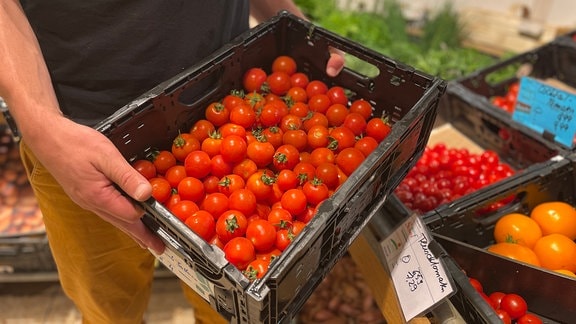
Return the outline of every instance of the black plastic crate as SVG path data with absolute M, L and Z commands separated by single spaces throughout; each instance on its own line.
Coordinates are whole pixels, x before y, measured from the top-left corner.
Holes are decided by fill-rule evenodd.
M 437 241 L 441 243 L 448 253 L 468 275 L 481 281 L 488 292 L 498 290 L 518 293 L 526 299 L 531 310 L 535 313 L 545 317 L 551 323 L 555 322 L 570 323 L 576 314 L 573 302 L 576 297 L 576 281 L 567 277 L 540 268 L 527 265 L 487 252 L 485 248 L 494 243 L 493 229 L 498 219 L 506 214 L 514 212 L 528 214 L 538 204 L 549 201 L 563 201 L 576 205 L 576 167 L 572 159 L 561 159 L 545 168 L 524 174 L 485 191 L 481 191 L 456 204 L 438 210 L 424 219 Z M 485 207 L 512 195 L 516 198 L 513 201 L 499 209 L 488 214 L 482 212 Z
M 576 87 L 576 45 L 573 39 L 568 36 L 559 37 L 553 41 L 531 50 L 501 61 L 495 64 L 476 71 L 466 76 L 450 82 L 447 91 L 446 100 L 448 105 L 461 105 L 474 107 L 485 112 L 493 117 L 504 121 L 513 128 L 520 130 L 519 137 L 523 136 L 537 138 L 543 142 L 540 149 L 543 153 L 548 150 L 571 151 L 574 147 L 569 147 L 554 140 L 554 134 L 540 133 L 512 119 L 511 114 L 493 104 L 492 99 L 496 96 L 505 96 L 508 89 L 512 84 L 518 82 L 522 76 L 528 76 L 542 80 L 554 79 L 570 87 Z M 511 149 L 519 149 L 522 139 L 516 139 L 512 135 L 510 143 Z
M 56 272 L 56 266 L 51 253 L 46 235 L 44 234 L 37 234 L 35 235 L 28 235 L 5 237 L 0 237 L 0 281 L 3 279 L 10 279 L 12 275 L 16 274 L 27 275 L 35 273 L 52 272 Z
M 263 278 L 251 282 L 236 268 L 227 262 L 221 250 L 206 243 L 158 202 L 152 199 L 142 204 L 146 211 L 144 222 L 168 243 L 170 257 L 163 255 L 171 270 L 181 277 L 193 278 L 196 283 L 192 288 L 204 296 L 215 310 L 233 323 L 277 323 L 290 321 L 332 267 L 345 253 L 352 242 L 369 220 L 371 206 L 384 199 L 396 187 L 424 150 L 436 117 L 438 103 L 445 90 L 446 82 L 366 48 L 286 13 L 281 14 L 241 36 L 219 50 L 207 59 L 165 82 L 121 109 L 96 127 L 111 139 L 129 162 L 144 157 L 153 148 L 168 147 L 180 130 L 187 129 L 197 120 L 203 117 L 203 109 L 209 102 L 220 100 L 233 89 L 241 89 L 241 74 L 252 66 L 269 66 L 277 55 L 290 55 L 297 61 L 300 70 L 315 79 L 350 90 L 354 97 L 363 98 L 372 102 L 376 115 L 387 112 L 393 125 L 391 133 L 334 194 L 320 206 L 315 217 L 274 263 Z M 337 77 L 329 78 L 324 73 L 329 47 L 335 47 L 377 68 L 380 72 L 373 78 L 347 68 Z

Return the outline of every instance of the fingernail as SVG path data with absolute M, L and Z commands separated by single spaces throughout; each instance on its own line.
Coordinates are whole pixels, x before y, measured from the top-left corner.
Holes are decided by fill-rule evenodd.
M 327 67 L 327 74 L 332 77 L 336 76 L 338 73 L 338 72 L 335 68 L 331 67 Z
M 138 185 L 134 193 L 134 198 L 138 200 L 142 200 L 146 198 L 145 196 L 147 193 L 148 189 L 148 185 L 143 183 Z

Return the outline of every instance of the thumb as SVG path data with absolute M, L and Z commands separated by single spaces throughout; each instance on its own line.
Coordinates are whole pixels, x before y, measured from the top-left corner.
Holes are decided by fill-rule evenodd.
M 120 157 L 121 163 L 116 163 L 112 169 L 112 171 L 109 176 L 111 180 L 119 186 L 121 190 L 134 199 L 138 201 L 144 201 L 151 197 L 152 193 L 152 188 L 148 180 L 135 169 L 122 157 Z
M 330 57 L 327 63 L 326 70 L 327 75 L 331 77 L 337 76 L 341 71 L 344 67 L 345 61 L 344 57 L 344 53 L 342 51 L 332 48 L 330 50 Z

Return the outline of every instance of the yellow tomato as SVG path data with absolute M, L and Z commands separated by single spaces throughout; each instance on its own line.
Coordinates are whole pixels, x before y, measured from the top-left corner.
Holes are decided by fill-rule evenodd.
M 549 270 L 564 269 L 574 272 L 576 271 L 576 243 L 565 235 L 559 234 L 550 234 L 544 236 L 537 241 L 533 248 L 534 253 L 536 254 L 541 263 L 542 267 L 549 269 Z
M 527 247 L 532 248 L 538 239 L 542 236 L 542 232 L 537 222 L 528 216 L 520 213 L 512 213 L 503 216 L 496 222 L 494 230 L 494 238 L 497 243 L 507 242 L 519 244 Z
M 540 225 L 543 235 L 554 234 L 563 234 L 572 240 L 576 240 L 576 210 L 574 207 L 567 203 L 559 201 L 552 201 L 539 204 L 531 211 L 530 217 L 536 221 Z
M 540 261 L 535 253 L 529 248 L 525 246 L 518 244 L 506 242 L 502 242 L 490 246 L 487 250 L 498 255 L 522 262 L 532 265 L 537 266 L 541 265 Z

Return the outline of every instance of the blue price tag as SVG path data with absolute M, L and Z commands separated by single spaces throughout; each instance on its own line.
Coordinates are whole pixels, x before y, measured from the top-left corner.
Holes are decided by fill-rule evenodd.
M 571 148 L 573 143 L 576 132 L 576 122 L 575 118 L 576 108 L 576 95 L 549 85 L 530 77 L 522 77 L 520 81 L 520 85 L 516 104 L 512 118 L 530 128 L 542 134 L 547 133 L 553 135 L 555 141 Z

